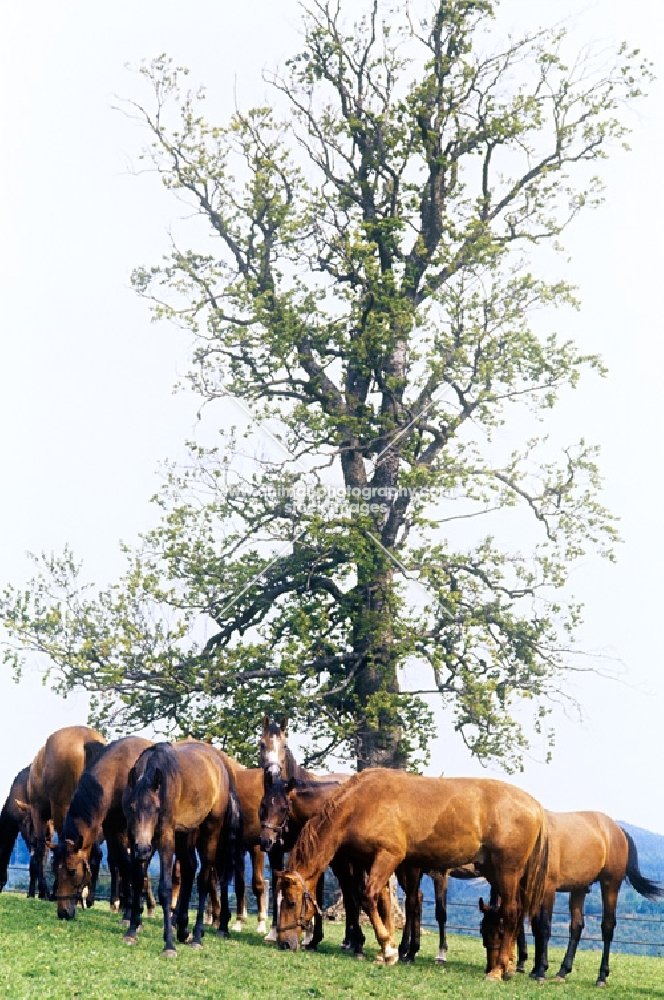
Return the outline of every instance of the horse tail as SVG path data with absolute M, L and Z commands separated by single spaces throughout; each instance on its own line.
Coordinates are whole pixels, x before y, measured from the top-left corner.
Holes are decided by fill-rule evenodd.
M 549 839 L 547 815 L 545 810 L 541 808 L 541 819 L 538 834 L 533 848 L 527 862 L 522 883 L 524 914 L 531 916 L 539 913 L 544 899 L 549 859 Z
M 237 879 L 239 867 L 243 873 L 244 857 L 243 832 L 243 817 L 240 802 L 231 773 L 227 769 L 229 784 L 229 793 L 223 828 L 220 863 L 218 871 L 221 882 L 227 886 L 232 879 Z
M 643 876 L 639 869 L 638 856 L 636 845 L 633 839 L 628 832 L 620 827 L 626 838 L 628 846 L 628 857 L 625 877 L 633 888 L 642 896 L 653 901 L 658 898 L 664 896 L 664 888 L 658 883 Z

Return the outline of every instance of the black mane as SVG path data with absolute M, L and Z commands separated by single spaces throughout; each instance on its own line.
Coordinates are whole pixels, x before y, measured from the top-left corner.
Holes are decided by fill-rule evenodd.
M 103 787 L 91 771 L 84 771 L 80 778 L 74 795 L 71 800 L 64 823 L 61 839 L 75 839 L 79 836 L 78 821 L 82 821 L 85 825 L 90 826 L 98 814 L 103 798 Z

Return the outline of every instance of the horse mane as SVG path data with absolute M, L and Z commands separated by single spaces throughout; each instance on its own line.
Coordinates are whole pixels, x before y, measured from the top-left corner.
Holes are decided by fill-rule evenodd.
M 141 760 L 145 759 L 145 766 L 139 780 L 143 778 L 147 781 L 152 781 L 156 770 L 160 770 L 165 781 L 174 777 L 177 772 L 177 757 L 171 744 L 167 742 L 161 742 L 146 748 L 141 754 L 136 762 L 136 766 Z
M 86 770 L 82 774 L 69 806 L 60 839 L 76 839 L 79 835 L 78 820 L 90 828 L 97 816 L 101 805 L 104 793 L 103 787 L 91 771 Z
M 109 744 L 103 743 L 98 740 L 85 741 L 84 748 L 85 769 L 89 768 L 94 764 L 104 751 L 108 748 Z
M 333 826 L 335 818 L 344 806 L 348 797 L 352 794 L 360 776 L 359 774 L 355 774 L 346 782 L 339 784 L 339 791 L 327 799 L 318 813 L 306 822 L 290 855 L 288 869 L 296 868 L 298 864 L 318 854 L 321 837 L 321 827 L 324 834 L 326 825 Z

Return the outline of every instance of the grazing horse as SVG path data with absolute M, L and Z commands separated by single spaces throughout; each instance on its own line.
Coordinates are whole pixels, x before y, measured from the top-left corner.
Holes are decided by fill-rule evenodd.
M 178 942 L 188 940 L 188 909 L 196 863 L 196 851 L 200 860 L 198 883 L 199 905 L 191 943 L 194 950 L 202 947 L 206 898 L 209 890 L 212 868 L 216 869 L 223 883 L 231 877 L 242 842 L 242 819 L 239 801 L 231 776 L 218 750 L 208 744 L 192 740 L 178 744 L 158 743 L 144 751 L 130 770 L 123 800 L 133 859 L 133 904 L 130 925 L 124 938 L 126 944 L 135 944 L 140 920 L 139 900 L 144 870 L 154 851 L 158 850 L 160 857 L 159 899 L 164 913 L 164 955 L 176 955 L 171 912 L 173 862 L 177 852 L 181 870 L 181 884 L 176 917 Z M 227 934 L 228 916 L 227 912 L 222 918 L 221 932 Z
M 603 942 L 603 952 L 596 986 L 605 986 L 609 971 L 609 953 L 615 927 L 618 892 L 625 878 L 639 894 L 651 900 L 664 895 L 662 887 L 642 875 L 639 868 L 637 850 L 632 837 L 613 820 L 602 812 L 547 813 L 549 832 L 549 865 L 541 911 L 532 915 L 532 927 L 535 940 L 535 963 L 530 976 L 540 982 L 545 981 L 548 967 L 548 943 L 551 932 L 551 921 L 556 891 L 570 893 L 570 936 L 565 956 L 555 979 L 562 982 L 571 971 L 584 924 L 583 916 L 585 897 L 594 882 L 599 881 L 602 899 L 601 929 Z M 488 959 L 498 946 L 502 930 L 494 907 L 483 908 L 482 934 Z
M 20 809 L 18 802 L 24 802 L 27 798 L 27 784 L 30 767 L 28 766 L 20 771 L 14 779 L 6 800 L 0 813 L 0 892 L 5 886 L 8 879 L 8 867 L 16 840 L 20 832 L 30 852 L 29 879 L 28 897 L 34 897 L 39 875 L 42 872 L 42 881 L 38 888 L 40 898 L 46 898 L 48 894 L 47 886 L 43 874 L 45 866 L 45 856 L 41 860 L 41 865 L 37 862 L 35 837 L 30 812 Z
M 313 894 L 319 876 L 340 848 L 347 848 L 365 857 L 369 869 L 362 902 L 368 913 L 386 965 L 394 963 L 399 957 L 390 932 L 378 910 L 378 896 L 393 872 L 404 862 L 425 869 L 445 870 L 471 863 L 481 863 L 485 875 L 500 895 L 504 933 L 498 956 L 487 978 L 498 979 L 510 976 L 510 961 L 522 906 L 528 914 L 539 910 L 543 897 L 548 851 L 547 818 L 541 805 L 523 790 L 494 779 L 421 777 L 401 771 L 378 768 L 355 774 L 332 795 L 319 814 L 305 825 L 290 855 L 287 869 L 277 879 L 281 902 L 278 925 L 278 943 L 282 948 L 297 950 L 302 929 L 315 910 Z
M 341 784 L 342 778 L 333 778 L 329 780 L 305 781 L 292 778 L 288 781 L 275 780 L 265 792 L 260 804 L 261 846 L 265 852 L 272 852 L 278 845 L 284 853 L 292 850 L 299 834 L 307 821 L 320 812 L 324 804 Z M 331 863 L 331 867 L 341 886 L 346 916 L 346 931 L 342 947 L 352 950 L 359 958 L 362 954 L 364 937 L 359 924 L 358 894 L 352 885 L 353 873 L 347 858 L 334 858 Z M 308 949 L 314 950 L 323 938 L 322 911 L 324 877 L 322 874 L 316 887 L 317 908 L 315 913 L 313 935 L 306 945 Z
M 127 848 L 126 822 L 122 808 L 122 798 L 130 770 L 143 750 L 153 745 L 152 741 L 139 737 L 130 736 L 113 742 L 105 747 L 94 762 L 82 774 L 70 802 L 58 842 L 55 847 L 53 865 L 57 887 L 55 895 L 58 918 L 71 919 L 76 916 L 76 903 L 80 899 L 89 876 L 96 845 L 106 838 L 110 867 L 112 873 L 111 908 L 119 895 L 118 876 L 123 890 L 122 905 L 129 917 L 131 872 Z
M 303 781 L 292 778 L 288 781 L 275 781 L 265 793 L 260 805 L 261 845 L 265 851 L 271 850 L 277 841 L 281 841 L 284 851 L 291 851 L 305 823 L 320 812 L 325 802 L 350 775 L 345 775 L 311 781 Z M 396 875 L 405 895 L 405 921 L 399 951 L 400 962 L 412 963 L 420 948 L 422 897 L 420 890 L 422 870 L 405 864 L 396 869 Z M 343 856 L 331 862 L 331 867 L 341 886 L 346 916 L 346 931 L 342 947 L 352 951 L 358 957 L 362 957 L 365 938 L 359 923 L 359 896 L 353 883 L 354 871 L 363 879 L 365 871 L 358 858 L 353 865 Z M 439 950 L 435 964 L 445 964 L 447 951 L 446 932 L 447 908 L 447 888 L 449 875 L 465 879 L 478 878 L 478 872 L 472 864 L 449 873 L 430 872 L 435 892 L 436 918 L 439 925 Z M 322 917 L 318 912 L 314 919 L 314 936 L 306 946 L 312 950 L 322 939 Z M 383 902 L 384 908 L 390 905 L 389 890 L 386 886 L 387 897 Z M 317 901 L 321 903 L 321 881 L 317 888 Z
M 82 773 L 94 760 L 106 743 L 102 735 L 90 728 L 83 726 L 63 727 L 50 735 L 31 763 L 27 783 L 25 800 L 17 801 L 18 808 L 25 813 L 29 812 L 34 833 L 35 853 L 40 871 L 37 877 L 45 882 L 43 863 L 49 836 L 53 831 L 60 836 L 68 807 Z M 97 851 L 95 859 L 97 866 L 102 854 Z M 90 904 L 94 894 L 94 880 L 91 886 Z

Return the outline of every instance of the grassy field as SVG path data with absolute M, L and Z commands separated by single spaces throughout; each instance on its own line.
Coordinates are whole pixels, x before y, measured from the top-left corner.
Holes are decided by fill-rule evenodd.
M 423 934 L 423 948 L 414 967 L 383 968 L 372 963 L 377 950 L 371 930 L 367 928 L 367 961 L 359 962 L 339 950 L 340 927 L 327 923 L 325 940 L 317 953 L 280 953 L 254 933 L 246 931 L 225 941 L 208 932 L 202 953 L 179 945 L 177 959 L 162 958 L 161 919 L 148 920 L 135 948 L 124 946 L 119 919 L 102 903 L 70 923 L 58 922 L 53 904 L 4 893 L 0 897 L 0 998 L 71 1000 L 214 1000 L 227 997 L 239 1000 L 309 1000 L 314 997 L 347 1000 L 414 998 L 425 1000 L 449 996 L 469 1000 L 491 996 L 512 1000 L 552 991 L 561 997 L 598 998 L 594 984 L 599 964 L 598 952 L 579 953 L 573 974 L 567 983 L 538 986 L 522 975 L 502 984 L 484 983 L 483 955 L 478 938 L 451 937 L 448 967 L 442 970 L 433 964 L 437 945 L 437 935 Z M 615 955 L 607 992 L 625 1000 L 664 998 L 664 959 Z M 563 953 L 553 948 L 551 967 L 556 972 Z

